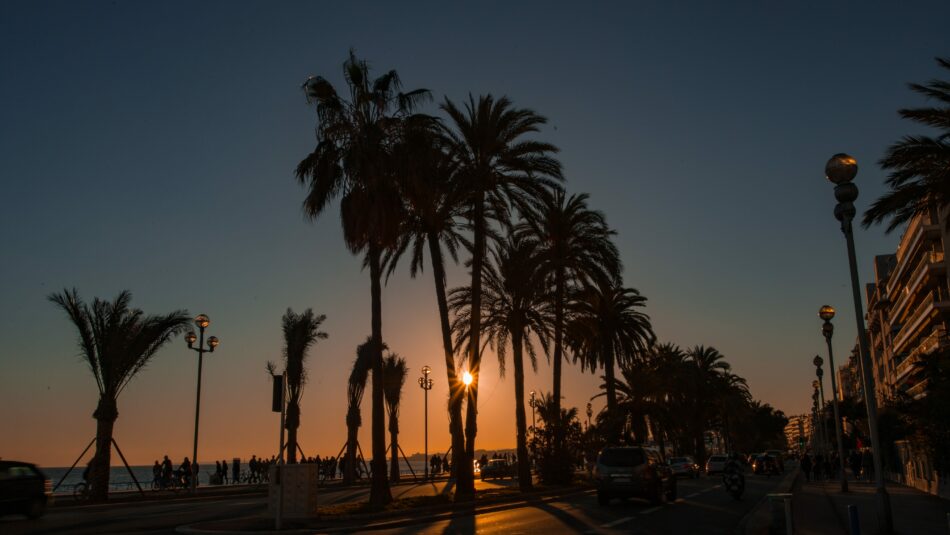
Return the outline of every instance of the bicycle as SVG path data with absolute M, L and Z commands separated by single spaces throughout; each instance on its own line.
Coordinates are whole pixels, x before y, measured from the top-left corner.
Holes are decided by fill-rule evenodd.
M 91 492 L 89 484 L 84 481 L 76 484 L 73 488 L 73 497 L 76 502 L 85 502 L 91 500 Z

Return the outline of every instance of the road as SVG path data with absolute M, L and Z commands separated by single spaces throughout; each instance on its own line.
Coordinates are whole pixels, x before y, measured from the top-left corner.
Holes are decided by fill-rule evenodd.
M 578 493 L 544 503 L 521 503 L 494 507 L 476 514 L 458 515 L 454 518 L 428 522 L 411 520 L 400 524 L 385 522 L 366 525 L 362 532 L 382 534 L 527 533 L 531 532 L 551 534 L 564 533 L 712 534 L 733 533 L 738 522 L 761 498 L 778 484 L 779 477 L 747 476 L 746 494 L 738 502 L 724 492 L 717 477 L 680 481 L 677 502 L 656 507 L 640 500 L 614 501 L 607 507 L 598 506 L 593 491 Z M 229 497 L 203 497 L 133 503 L 53 508 L 41 519 L 30 520 L 17 516 L 0 517 L 0 533 L 7 535 L 29 534 L 174 533 L 175 527 L 203 522 L 262 515 L 266 508 L 264 495 L 245 495 Z M 321 503 L 338 503 L 367 499 L 368 488 L 326 490 L 321 495 Z M 426 485 L 404 484 L 392 487 L 395 498 L 430 493 L 436 490 Z M 482 489 L 494 484 L 478 482 Z

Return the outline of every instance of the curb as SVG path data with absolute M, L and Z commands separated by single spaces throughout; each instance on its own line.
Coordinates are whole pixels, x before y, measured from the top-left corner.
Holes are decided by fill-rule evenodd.
M 768 535 L 771 524 L 771 511 L 768 500 L 768 495 L 761 498 L 758 502 L 739 522 L 735 531 L 736 535 Z M 786 475 L 772 493 L 790 493 L 798 480 L 801 470 L 797 467 Z
M 322 533 L 349 532 L 356 528 L 381 529 L 389 529 L 413 525 L 423 520 L 429 522 L 450 519 L 466 515 L 492 512 L 526 506 L 532 503 L 553 501 L 566 496 L 591 492 L 593 488 L 579 487 L 541 492 L 528 496 L 521 495 L 493 498 L 480 503 L 450 504 L 395 511 L 357 515 L 342 515 L 328 524 L 310 526 L 305 528 L 276 530 L 213 530 L 186 525 L 175 528 L 176 533 L 195 535 L 225 534 L 248 535 L 299 533 L 311 534 L 316 531 Z

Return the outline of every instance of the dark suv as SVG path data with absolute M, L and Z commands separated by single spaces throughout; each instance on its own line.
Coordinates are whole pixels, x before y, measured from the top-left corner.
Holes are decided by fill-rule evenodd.
M 37 518 L 44 513 L 51 496 L 51 483 L 43 473 L 39 471 L 35 465 L 23 462 L 0 460 L 0 515 L 7 514 L 23 514 L 31 518 Z
M 661 504 L 664 500 L 671 501 L 676 500 L 677 490 L 676 479 L 668 465 L 662 461 L 657 450 L 643 447 L 606 447 L 599 455 L 594 471 L 594 476 L 597 488 L 598 502 L 602 505 L 607 505 L 612 498 L 623 498 L 634 497 L 646 499 L 655 504 Z

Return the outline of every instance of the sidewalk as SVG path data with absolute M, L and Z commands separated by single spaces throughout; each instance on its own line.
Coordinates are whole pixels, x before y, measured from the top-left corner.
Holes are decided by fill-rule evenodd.
M 879 508 L 876 503 L 875 489 L 872 483 L 849 480 L 849 492 L 845 494 L 839 493 L 839 481 L 806 482 L 801 478 L 794 489 L 793 508 L 795 535 L 852 535 L 849 530 L 848 505 L 856 505 L 859 514 L 861 535 L 876 535 L 881 534 L 878 517 Z M 895 533 L 899 535 L 947 535 L 950 531 L 948 516 L 950 512 L 950 502 L 905 486 L 888 482 L 887 489 L 890 499 Z

